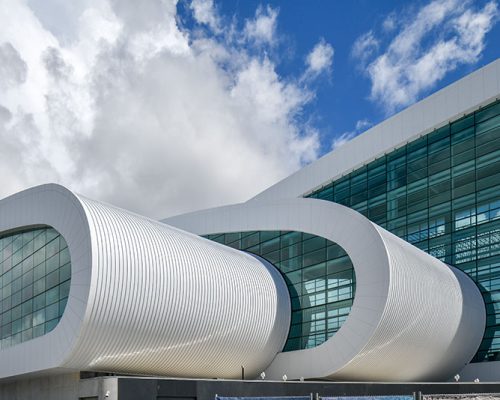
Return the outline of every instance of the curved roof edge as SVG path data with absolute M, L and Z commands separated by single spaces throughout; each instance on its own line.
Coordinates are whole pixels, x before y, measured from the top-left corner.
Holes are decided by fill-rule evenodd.
M 356 276 L 356 293 L 350 314 L 336 334 L 319 346 L 308 349 L 279 353 L 265 372 L 272 379 L 279 379 L 285 373 L 290 379 L 309 378 L 321 378 L 345 380 L 398 381 L 436 380 L 450 377 L 470 361 L 478 347 L 484 330 L 485 312 L 481 295 L 473 282 L 445 264 L 373 223 L 356 211 L 335 203 L 315 199 L 293 198 L 260 203 L 249 203 L 206 210 L 167 219 L 167 223 L 197 234 L 263 230 L 289 230 L 300 231 L 323 237 L 339 244 L 351 258 Z
M 62 367 L 67 357 L 71 352 L 77 341 L 77 334 L 88 317 L 88 301 L 91 282 L 92 248 L 87 216 L 78 196 L 62 186 L 55 184 L 47 184 L 28 189 L 0 200 L 0 232 L 24 226 L 39 225 L 49 225 L 59 232 L 65 240 L 68 246 L 71 258 L 71 274 L 70 293 L 65 310 L 59 322 L 52 331 L 44 335 L 8 348 L 0 350 L 2 361 L 0 365 L 0 378 Z
M 71 278 L 68 302 L 59 322 L 50 333 L 0 350 L 0 378 L 39 373 L 57 369 L 106 371 L 139 374 L 156 374 L 170 376 L 236 378 L 240 376 L 242 364 L 249 376 L 255 376 L 267 366 L 284 346 L 290 323 L 290 301 L 285 281 L 275 268 L 266 262 L 244 253 L 139 215 L 77 195 L 60 185 L 48 184 L 25 190 L 0 201 L 0 233 L 27 226 L 49 225 L 58 231 L 67 243 L 71 259 Z

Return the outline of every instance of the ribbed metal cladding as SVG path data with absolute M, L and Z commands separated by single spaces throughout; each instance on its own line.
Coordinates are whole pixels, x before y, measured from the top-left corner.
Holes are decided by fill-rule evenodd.
M 242 365 L 248 378 L 255 377 L 268 366 L 285 344 L 290 322 L 290 301 L 285 282 L 278 271 L 266 261 L 144 217 L 76 195 L 62 186 L 50 184 L 29 189 L 0 201 L 0 233 L 21 227 L 46 225 L 54 227 L 67 242 L 72 264 L 70 291 L 67 305 L 59 323 L 50 333 L 0 351 L 0 378 L 35 373 L 68 370 L 88 370 L 187 377 L 240 378 Z
M 323 237 L 339 244 L 351 258 L 356 275 L 356 293 L 349 316 L 336 334 L 315 348 L 279 353 L 266 371 L 268 378 L 278 379 L 285 373 L 290 379 L 309 378 L 360 381 L 412 381 L 449 379 L 458 372 L 471 360 L 479 345 L 484 332 L 486 314 L 481 294 L 472 280 L 460 271 L 447 265 L 383 229 L 352 209 L 327 201 L 299 198 L 275 201 L 265 204 L 249 203 L 201 211 L 167 219 L 168 223 L 197 234 L 262 230 L 287 230 L 300 231 Z
M 90 289 L 86 316 L 75 348 L 63 366 L 70 368 L 190 377 L 238 378 L 243 367 L 247 377 L 253 377 L 261 373 L 283 347 L 289 329 L 290 305 L 287 288 L 279 272 L 265 261 L 143 217 L 83 197 L 79 197 L 87 215 L 92 239 L 92 283 Z
M 381 228 L 377 228 L 389 256 L 390 281 L 384 310 L 373 334 L 357 355 L 348 364 L 333 375 L 337 379 L 342 379 L 360 376 L 367 380 L 394 380 L 396 376 L 399 380 L 408 381 L 446 380 L 460 371 L 473 356 L 482 336 L 485 323 L 485 310 L 477 288 L 470 278 L 457 269 L 448 267 L 438 260 Z
M 242 365 L 248 378 L 265 369 L 267 377 L 278 379 L 285 374 L 291 379 L 308 378 L 390 381 L 447 379 L 458 372 L 473 357 L 484 332 L 485 310 L 479 290 L 468 277 L 377 226 L 355 211 L 334 203 L 310 199 L 279 200 L 268 205 L 250 203 L 203 211 L 170 219 L 169 223 L 198 234 L 252 230 L 293 230 L 314 234 L 338 243 L 351 258 L 356 274 L 356 294 L 349 316 L 337 333 L 319 346 L 309 349 L 280 353 L 288 333 L 290 306 L 286 285 L 277 271 L 264 261 L 158 222 L 78 196 L 58 185 L 44 185 L 20 193 L 0 201 L 0 231 L 5 232 L 21 226 L 49 225 L 61 233 L 67 242 L 72 264 L 70 292 L 66 308 L 58 325 L 47 334 L 0 351 L 0 378 L 56 369 L 92 370 L 193 377 L 240 377 Z

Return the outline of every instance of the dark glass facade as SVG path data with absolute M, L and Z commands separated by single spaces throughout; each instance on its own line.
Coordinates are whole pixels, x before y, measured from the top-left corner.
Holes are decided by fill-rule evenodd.
M 355 275 L 351 260 L 339 245 L 320 237 L 300 232 L 280 231 L 256 231 L 207 235 L 207 238 L 234 248 L 258 255 L 275 265 L 281 272 L 285 279 L 290 293 L 292 306 L 291 327 L 284 351 L 298 350 L 318 346 L 335 333 L 346 319 L 353 302 L 355 287 Z
M 484 339 L 473 361 L 500 360 L 500 102 L 496 102 L 407 144 L 330 183 L 306 196 L 336 202 L 355 209 L 374 222 L 439 259 L 464 271 L 476 282 L 483 295 L 487 310 L 487 324 Z
M 9 347 L 43 335 L 54 329 L 63 314 L 66 305 L 70 287 L 71 267 L 70 257 L 66 242 L 60 234 L 51 227 L 32 229 L 0 236 L 0 322 L 1 348 Z

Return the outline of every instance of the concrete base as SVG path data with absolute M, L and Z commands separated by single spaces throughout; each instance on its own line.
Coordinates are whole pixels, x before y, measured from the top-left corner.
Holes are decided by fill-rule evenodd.
M 17 400 L 118 400 L 118 378 L 114 377 L 102 377 L 90 379 L 80 379 L 80 373 L 75 373 L 45 376 L 41 376 L 5 381 L 0 384 L 0 399 Z
M 461 381 L 474 381 L 477 377 L 482 382 L 500 382 L 500 361 L 488 361 L 490 362 L 474 363 L 469 364 L 459 373 Z
M 243 396 L 251 397 L 302 396 L 317 398 L 325 396 L 414 395 L 417 400 L 427 395 L 436 395 L 441 398 L 472 394 L 477 398 L 476 394 L 500 394 L 500 382 L 492 383 L 451 382 L 447 383 L 390 383 L 305 381 L 301 382 L 260 381 L 176 379 L 172 378 L 122 377 L 108 376 L 80 379 L 80 374 L 76 373 L 22 379 L 0 383 L 0 399 L 21 400 L 134 400 L 142 399 L 169 400 L 214 400 L 216 395 L 232 397 Z

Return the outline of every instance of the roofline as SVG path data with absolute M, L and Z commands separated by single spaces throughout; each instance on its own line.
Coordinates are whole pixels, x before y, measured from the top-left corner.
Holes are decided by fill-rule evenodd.
M 301 169 L 270 187 L 247 201 L 256 202 L 303 196 L 384 155 L 406 144 L 470 113 L 500 98 L 500 57 L 487 65 L 429 96 L 368 130 L 340 147 Z

